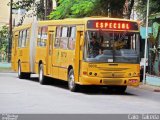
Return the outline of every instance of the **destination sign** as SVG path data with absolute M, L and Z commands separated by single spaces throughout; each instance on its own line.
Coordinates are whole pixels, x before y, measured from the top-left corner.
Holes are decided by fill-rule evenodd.
M 138 30 L 138 24 L 135 22 L 125 21 L 111 20 L 89 20 L 87 23 L 87 28 L 94 29 L 101 29 L 116 30 Z

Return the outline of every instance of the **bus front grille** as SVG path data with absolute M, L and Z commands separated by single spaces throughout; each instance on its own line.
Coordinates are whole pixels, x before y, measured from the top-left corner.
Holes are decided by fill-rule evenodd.
M 100 77 L 105 78 L 122 78 L 126 77 L 126 76 L 124 72 L 101 72 L 100 75 Z

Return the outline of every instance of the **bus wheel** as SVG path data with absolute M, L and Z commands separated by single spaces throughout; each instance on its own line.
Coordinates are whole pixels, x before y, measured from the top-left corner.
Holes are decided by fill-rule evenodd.
M 68 86 L 70 91 L 74 92 L 78 91 L 78 86 L 75 82 L 74 72 L 72 68 L 69 72 L 68 77 Z
M 39 80 L 40 84 L 43 84 L 41 85 L 45 84 L 45 79 L 43 67 L 43 64 L 40 64 L 39 69 Z
M 118 93 L 125 93 L 125 92 L 127 88 L 127 86 L 117 86 L 116 90 L 117 90 Z
M 29 79 L 30 77 L 30 73 L 25 73 L 21 71 L 21 63 L 19 61 L 18 66 L 18 78 L 21 79 Z
M 125 92 L 127 88 L 127 86 L 108 86 L 109 91 L 115 91 L 117 93 L 125 93 Z
M 23 79 L 24 77 L 24 75 L 21 70 L 21 64 L 22 63 L 18 62 L 18 77 L 19 79 Z

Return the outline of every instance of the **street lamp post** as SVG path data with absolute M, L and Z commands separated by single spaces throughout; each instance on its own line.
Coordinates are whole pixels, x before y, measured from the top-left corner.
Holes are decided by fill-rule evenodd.
M 146 33 L 145 46 L 144 59 L 144 65 L 143 78 L 143 84 L 147 83 L 146 82 L 146 76 L 145 78 L 146 74 L 146 63 L 147 49 L 148 35 L 148 23 L 149 9 L 149 0 L 147 0 L 147 9 L 146 22 Z
M 8 40 L 9 45 L 8 50 L 8 62 L 11 62 L 11 52 L 12 38 L 12 6 L 13 0 L 10 0 L 10 14 L 9 27 L 9 40 L 8 38 L 9 42 Z

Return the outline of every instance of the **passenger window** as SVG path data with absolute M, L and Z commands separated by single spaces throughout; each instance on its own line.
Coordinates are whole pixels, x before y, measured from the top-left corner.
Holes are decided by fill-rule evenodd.
M 41 42 L 41 46 L 44 46 L 42 47 L 46 46 L 47 39 L 48 37 L 48 32 L 47 34 L 48 28 L 47 27 L 43 27 L 42 30 Z
M 67 37 L 68 28 L 66 27 L 62 27 L 62 36 L 60 37 Z
M 21 47 L 22 41 L 22 39 L 23 31 L 20 31 L 19 33 L 18 46 L 19 47 Z
M 68 35 L 67 37 L 68 33 L 68 27 L 62 27 L 61 31 L 62 33 L 60 43 L 60 48 L 65 49 L 67 49 L 68 43 Z
M 61 33 L 61 28 L 59 27 L 57 27 L 56 32 L 56 38 L 54 42 L 54 45 L 57 49 L 59 46 Z
M 75 50 L 75 46 L 76 32 L 76 27 L 70 27 L 69 34 L 69 41 L 68 48 L 73 50 L 74 48 Z
M 48 32 L 47 34 L 48 30 L 48 28 L 46 27 L 40 27 L 38 30 L 38 36 L 37 45 L 43 47 L 47 46 L 46 45 L 47 40 L 48 36 Z
M 26 30 L 23 30 L 22 34 L 23 32 L 22 37 L 22 42 L 21 47 L 25 47 L 26 45 L 26 37 L 27 33 L 26 35 Z
M 26 34 L 26 47 L 29 43 L 30 35 L 30 29 L 27 29 L 26 32 L 27 36 Z
M 40 26 L 38 29 L 38 35 L 37 42 L 37 46 L 41 46 L 41 40 L 42 28 Z

